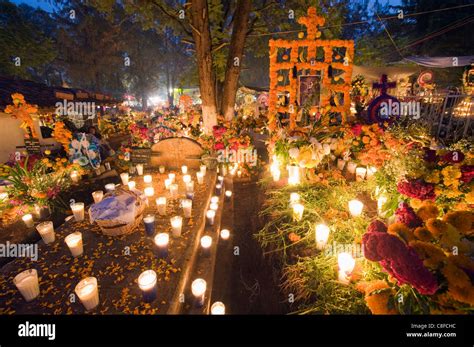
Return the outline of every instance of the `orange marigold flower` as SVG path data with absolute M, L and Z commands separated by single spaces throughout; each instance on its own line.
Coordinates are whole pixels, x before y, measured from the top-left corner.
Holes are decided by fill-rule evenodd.
M 464 233 L 471 231 L 473 229 L 474 217 L 474 213 L 470 211 L 453 211 L 448 213 L 444 216 L 442 220 L 452 225 L 459 230 Z
M 446 261 L 446 256 L 443 250 L 433 244 L 428 242 L 418 241 L 412 241 L 408 244 L 416 251 L 416 253 L 420 256 L 423 261 L 424 265 L 430 268 L 434 269 L 438 268 L 442 264 L 445 259 Z
M 440 219 L 432 218 L 426 221 L 426 227 L 430 232 L 431 234 L 437 238 L 439 238 L 443 233 L 447 232 L 448 228 L 448 224 Z
M 373 314 L 397 314 L 398 312 L 395 307 L 390 307 L 390 301 L 394 294 L 393 290 L 390 287 L 384 280 L 376 280 L 368 282 L 363 282 L 358 285 L 358 289 L 365 292 L 365 297 L 366 303 L 369 308 Z
M 417 212 L 416 212 L 419 217 L 424 221 L 425 221 L 432 218 L 437 218 L 439 213 L 439 211 L 435 204 L 432 202 L 424 202 Z
M 292 234 L 291 232 L 288 236 L 290 241 L 292 242 L 296 242 L 300 240 L 301 239 L 300 236 L 292 232 Z
M 429 230 L 427 228 L 423 227 L 419 227 L 414 230 L 414 236 L 419 240 L 427 242 L 427 241 L 431 241 L 433 237 Z
M 400 238 L 407 243 L 410 241 L 414 240 L 414 236 L 412 231 L 404 224 L 399 222 L 397 222 L 388 226 L 388 233 L 391 234 Z

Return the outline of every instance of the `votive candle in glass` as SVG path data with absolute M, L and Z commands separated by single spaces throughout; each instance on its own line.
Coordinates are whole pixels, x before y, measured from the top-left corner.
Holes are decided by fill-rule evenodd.
M 290 194 L 290 205 L 292 205 L 296 203 L 299 203 L 300 201 L 300 195 L 298 193 L 294 192 Z
M 367 169 L 363 167 L 357 167 L 356 170 L 356 181 L 361 181 L 365 179 L 367 173 Z
M 224 183 L 224 177 L 222 176 L 218 176 L 218 178 L 217 178 L 219 183 L 222 184 Z
M 24 214 L 26 215 L 22 216 L 22 219 L 25 224 L 27 228 L 32 228 L 34 225 L 33 217 L 32 214 Z
M 36 269 L 28 269 L 18 274 L 14 277 L 13 281 L 15 285 L 20 292 L 24 299 L 29 302 L 38 297 L 40 293 L 38 275 Z
M 143 301 L 149 303 L 154 301 L 157 297 L 157 275 L 155 271 L 151 270 L 146 270 L 139 275 L 138 279 L 138 283 L 139 287 L 142 291 Z
M 144 193 L 147 198 L 149 198 L 153 196 L 154 194 L 154 188 L 152 187 L 147 187 L 144 189 Z
M 367 178 L 371 178 L 376 173 L 377 169 L 376 167 L 372 166 L 368 166 L 367 169 Z
M 181 168 L 182 174 L 185 175 L 186 175 L 188 171 L 188 167 L 185 165 L 184 164 Z
M 207 235 L 201 238 L 200 242 L 202 249 L 203 254 L 205 257 L 209 257 L 211 252 L 210 251 L 212 243 L 212 237 L 211 237 Z
M 206 175 L 207 167 L 206 165 L 201 165 L 200 167 L 200 171 L 204 177 Z
M 157 257 L 162 258 L 167 258 L 168 256 L 169 235 L 168 233 L 158 233 L 154 238 L 155 250 Z
M 159 168 L 159 173 L 161 174 L 165 173 L 165 167 L 162 165 L 160 165 Z
M 213 225 L 214 225 L 215 216 L 216 212 L 215 211 L 210 209 L 206 213 L 206 217 L 208 225 L 212 226 Z
M 355 266 L 355 261 L 351 254 L 345 252 L 338 254 L 338 265 L 339 269 L 338 274 L 338 280 L 344 284 L 348 284 L 350 281 L 351 275 L 353 270 Z
M 147 236 L 153 236 L 153 235 L 155 231 L 155 216 L 152 214 L 147 214 L 143 219 L 145 227 L 145 231 Z
M 70 177 L 73 183 L 78 183 L 80 178 L 80 176 L 78 172 L 76 171 L 72 171 L 70 175 Z
M 304 205 L 303 205 L 299 203 L 296 203 L 292 205 L 293 209 L 293 216 L 295 220 L 296 221 L 300 221 L 302 218 L 304 210 Z
M 346 164 L 346 160 L 339 158 L 337 161 L 337 166 L 338 170 L 342 171 L 344 168 Z
M 129 190 L 134 190 L 136 187 L 136 182 L 134 181 L 129 181 L 128 184 Z
M 99 302 L 99 296 L 97 280 L 95 277 L 87 277 L 82 280 L 77 284 L 75 288 L 75 292 L 78 297 L 87 311 L 91 310 L 98 306 Z
M 200 307 L 204 305 L 205 294 L 207 286 L 206 280 L 199 278 L 192 282 L 191 289 L 192 293 L 195 298 L 195 306 Z
M 203 184 L 204 176 L 205 175 L 201 172 L 200 171 L 196 172 L 196 175 L 198 184 Z
M 278 168 L 273 168 L 271 171 L 272 177 L 274 182 L 278 182 L 279 181 L 281 176 L 281 172 L 279 168 L 277 167 Z
M 136 170 L 138 175 L 141 176 L 143 175 L 143 164 L 137 164 L 136 166 Z
M 217 196 L 212 196 L 210 202 L 213 203 L 218 203 L 219 201 L 219 197 Z
M 143 178 L 143 180 L 145 184 L 149 184 L 152 183 L 152 176 L 150 175 L 144 175 Z
M 183 175 L 183 181 L 185 184 L 189 182 L 191 182 L 191 176 L 187 174 Z
M 102 201 L 104 194 L 105 193 L 101 190 L 97 191 L 92 192 L 92 196 L 93 196 L 94 203 L 98 203 Z
M 354 174 L 357 166 L 357 163 L 351 161 L 347 163 L 347 169 L 349 173 Z
M 73 257 L 77 257 L 83 254 L 83 244 L 82 233 L 80 232 L 74 232 L 65 237 L 65 241 L 69 248 Z
M 225 315 L 225 306 L 222 302 L 216 301 L 218 302 L 213 303 L 211 307 L 211 315 Z
M 192 214 L 192 200 L 190 199 L 183 199 L 181 203 L 182 209 L 183 209 L 183 213 L 185 218 L 191 218 Z
M 218 183 L 217 185 L 216 183 L 215 190 L 215 194 L 217 195 L 221 195 L 222 191 L 222 184 Z
M 108 192 L 114 191 L 115 189 L 115 184 L 111 183 L 105 185 L 105 190 Z
M 210 203 L 209 208 L 212 210 L 217 211 L 219 206 L 218 203 Z
M 350 201 L 349 201 L 348 205 L 350 213 L 353 217 L 357 217 L 361 215 L 364 205 L 361 201 L 355 199 Z
M 225 198 L 227 201 L 231 201 L 230 200 L 232 196 L 232 191 L 228 190 L 226 191 L 225 192 Z
M 317 249 L 322 250 L 325 246 L 327 243 L 328 238 L 330 230 L 327 225 L 323 224 L 317 224 L 315 228 L 315 236 Z
M 186 183 L 186 193 L 193 193 L 194 191 L 194 181 L 191 181 Z
M 129 173 L 124 173 L 126 172 L 122 173 L 121 172 L 120 176 L 122 183 L 124 186 L 128 184 L 129 182 Z
M 46 245 L 55 241 L 55 235 L 53 223 L 52 221 L 44 221 L 46 222 L 39 223 L 36 227 L 37 230 L 41 236 Z
M 79 222 L 84 220 L 84 203 L 80 202 L 75 202 L 70 205 L 72 211 L 76 222 Z
M 299 166 L 295 165 L 289 165 L 288 168 L 288 184 L 292 185 L 296 185 L 300 184 L 300 170 Z
M 170 195 L 171 199 L 176 199 L 178 196 L 178 185 L 176 184 L 171 184 L 169 188 L 170 188 Z
M 172 180 L 168 178 L 169 179 L 165 179 L 165 181 L 164 179 L 165 189 L 169 189 L 170 185 L 172 184 Z
M 220 237 L 224 240 L 228 240 L 230 236 L 230 231 L 227 229 L 222 229 L 220 232 Z
M 174 173 L 170 173 L 169 172 L 168 177 L 171 181 L 171 183 L 174 183 L 175 182 L 176 174 Z
M 182 222 L 183 218 L 180 216 L 175 216 L 171 218 L 170 221 L 171 224 L 173 237 L 179 237 L 181 236 L 182 226 Z
M 160 197 L 156 199 L 156 203 L 158 212 L 161 216 L 165 216 L 166 215 L 167 203 L 166 197 Z

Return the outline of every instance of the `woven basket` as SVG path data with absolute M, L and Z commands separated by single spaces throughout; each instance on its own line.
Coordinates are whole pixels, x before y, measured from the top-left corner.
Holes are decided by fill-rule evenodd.
M 105 197 L 114 196 L 124 194 L 126 194 L 134 196 L 136 201 L 136 213 L 134 221 L 127 224 L 118 224 L 117 221 L 107 220 L 98 220 L 96 221 L 101 230 L 104 235 L 109 236 L 116 236 L 120 235 L 129 234 L 133 232 L 137 228 L 141 222 L 143 218 L 143 214 L 145 209 L 145 205 L 138 193 L 120 188 L 105 194 L 104 198 Z

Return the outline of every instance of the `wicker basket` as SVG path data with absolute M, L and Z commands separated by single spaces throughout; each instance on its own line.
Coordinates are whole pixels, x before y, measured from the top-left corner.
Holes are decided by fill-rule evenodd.
M 143 218 L 143 214 L 146 206 L 138 194 L 132 191 L 119 188 L 111 192 L 107 193 L 104 197 L 126 194 L 134 196 L 136 201 L 136 213 L 134 221 L 130 223 L 126 224 L 117 224 L 117 221 L 107 220 L 98 220 L 96 221 L 101 230 L 104 235 L 109 236 L 116 236 L 120 235 L 129 234 L 133 232 L 137 228 L 141 222 Z

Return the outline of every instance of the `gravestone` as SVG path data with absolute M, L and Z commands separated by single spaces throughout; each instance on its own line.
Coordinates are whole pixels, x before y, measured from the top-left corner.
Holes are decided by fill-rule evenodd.
M 164 139 L 155 144 L 151 148 L 151 158 L 150 165 L 153 167 L 158 167 L 162 165 L 169 168 L 179 169 L 182 165 L 186 165 L 191 169 L 199 169 L 201 155 L 202 157 L 203 150 L 200 144 L 194 140 L 184 137 L 173 137 Z
M 29 155 L 40 154 L 41 154 L 41 148 L 39 140 L 35 138 L 26 138 L 24 141 L 26 150 Z

